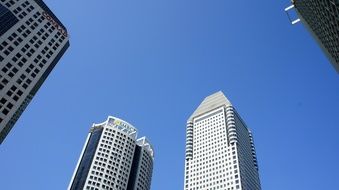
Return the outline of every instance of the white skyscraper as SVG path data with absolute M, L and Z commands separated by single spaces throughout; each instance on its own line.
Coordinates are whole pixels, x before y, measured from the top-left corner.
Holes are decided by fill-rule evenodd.
M 0 0 L 0 144 L 1 144 L 31 100 L 69 46 L 69 38 L 66 28 L 46 5 L 42 0 Z
M 154 152 L 152 146 L 146 138 L 144 137 L 137 139 L 137 129 L 127 122 L 115 117 L 109 116 L 105 122 L 98 124 L 93 124 L 87 139 L 68 188 L 70 190 L 150 190 L 153 167 Z
M 229 101 L 222 92 L 218 92 L 205 98 L 198 108 L 194 112 L 188 120 L 187 124 L 186 139 L 185 177 L 184 190 L 260 190 L 261 188 L 259 177 L 257 160 L 253 140 L 252 134 Z

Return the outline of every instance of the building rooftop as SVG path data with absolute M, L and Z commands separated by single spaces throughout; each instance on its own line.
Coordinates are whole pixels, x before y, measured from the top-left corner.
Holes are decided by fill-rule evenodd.
M 102 126 L 100 127 L 109 126 L 114 127 L 126 133 L 130 136 L 136 139 L 137 135 L 137 130 L 134 126 L 123 120 L 116 117 L 110 116 L 108 116 L 107 120 L 105 122 L 97 124 L 93 124 L 93 128 L 94 127 Z
M 196 117 L 206 112 L 217 108 L 226 105 L 232 105 L 228 99 L 226 97 L 222 91 L 219 91 L 209 96 L 207 96 L 199 106 L 190 117 L 188 120 L 188 121 L 192 121 L 194 117 Z
M 147 138 L 146 137 L 143 137 L 139 138 L 136 142 L 136 144 L 140 146 L 145 148 L 148 153 L 150 154 L 153 159 L 154 159 L 154 150 L 151 144 Z

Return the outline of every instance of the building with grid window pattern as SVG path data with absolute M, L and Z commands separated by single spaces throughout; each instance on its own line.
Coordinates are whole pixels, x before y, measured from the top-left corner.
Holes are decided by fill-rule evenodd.
M 82 189 L 91 190 L 150 190 L 153 167 L 154 152 L 152 146 L 146 138 L 144 137 L 137 139 L 137 129 L 130 124 L 122 120 L 115 117 L 109 116 L 105 122 L 93 125 L 87 138 L 77 165 L 68 188 L 70 190 L 78 190 Z
M 69 46 L 69 38 L 65 27 L 45 4 L 42 0 L 0 0 L 0 94 L 0 142 L 1 144 L 40 87 L 66 50 Z
M 315 0 L 292 0 L 292 4 L 293 3 L 301 20 L 312 35 L 316 40 L 336 70 L 339 73 L 339 0 L 321 0 L 323 1 Z
M 222 92 L 218 92 L 205 98 L 187 121 L 186 139 L 185 173 L 184 186 L 184 190 L 260 190 L 261 188 L 258 171 L 258 167 L 252 134 L 229 101 Z

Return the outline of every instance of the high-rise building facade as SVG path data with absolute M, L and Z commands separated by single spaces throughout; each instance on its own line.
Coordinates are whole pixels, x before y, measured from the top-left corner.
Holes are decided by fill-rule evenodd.
M 299 17 L 309 31 L 316 40 L 338 73 L 339 71 L 339 0 L 292 0 L 293 5 L 296 9 Z
M 105 189 L 110 190 L 150 190 L 153 167 L 154 154 L 152 146 L 148 140 L 144 137 L 137 139 L 137 129 L 127 122 L 115 117 L 109 116 L 105 122 L 93 125 L 87 138 L 80 157 L 70 183 L 68 189 L 71 190 L 101 190 Z
M 184 186 L 184 190 L 260 190 L 261 188 L 258 171 L 258 167 L 252 134 L 232 105 L 222 92 L 218 92 L 205 98 L 187 121 L 186 139 L 185 173 Z
M 65 27 L 46 5 L 42 0 L 0 0 L 0 144 L 5 138 L 40 87 L 69 46 L 69 37 Z

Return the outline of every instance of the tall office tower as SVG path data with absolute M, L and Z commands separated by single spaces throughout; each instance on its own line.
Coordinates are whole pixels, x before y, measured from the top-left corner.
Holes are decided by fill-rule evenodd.
M 260 190 L 261 188 L 259 177 L 257 160 L 253 140 L 252 134 L 229 101 L 222 92 L 218 92 L 205 98 L 204 100 L 194 112 L 188 120 L 187 124 L 186 141 L 185 175 L 184 186 L 184 190 Z
M 301 20 L 312 35 L 316 40 L 338 73 L 339 71 L 339 0 L 292 0 L 293 5 L 285 9 L 287 11 L 292 8 L 295 7 L 297 11 L 299 18 L 297 21 Z
M 0 0 L 0 144 L 5 138 L 33 97 L 66 50 L 69 46 L 69 39 L 66 28 L 64 26 L 46 5 L 42 0 Z
M 93 124 L 84 146 L 79 160 L 68 188 L 70 190 L 78 190 L 82 189 L 91 190 L 99 190 L 103 189 L 114 190 L 150 190 L 154 155 L 152 147 L 148 140 L 144 137 L 137 139 L 137 129 L 130 124 L 120 119 L 110 116 L 105 122 L 98 124 Z

